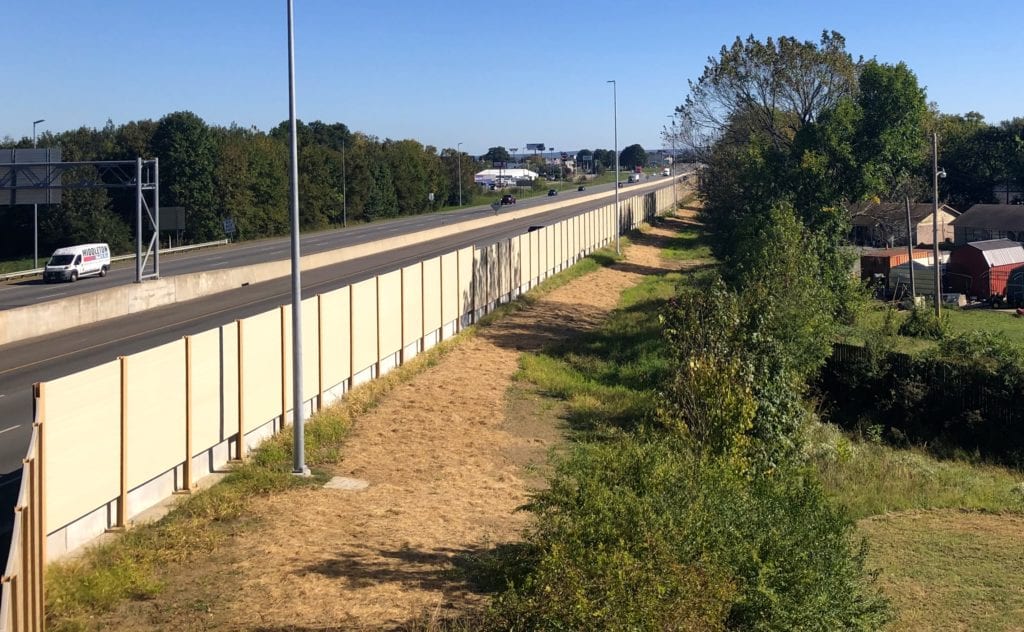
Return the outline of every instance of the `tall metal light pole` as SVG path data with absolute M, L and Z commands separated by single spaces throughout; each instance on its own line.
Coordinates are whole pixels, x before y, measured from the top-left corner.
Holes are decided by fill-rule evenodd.
M 934 305 L 936 318 L 940 318 L 941 290 L 941 278 L 939 252 L 938 231 L 938 209 L 939 205 L 938 196 L 938 184 L 939 172 L 937 160 L 937 132 L 933 132 L 933 142 L 932 146 L 933 162 L 933 239 L 935 275 L 935 298 Z M 912 267 L 913 260 L 909 263 Z
M 459 207 L 463 206 L 462 205 L 462 188 L 461 165 L 461 146 L 462 142 L 458 142 L 457 145 L 458 174 Z
M 617 148 L 617 85 L 616 80 L 608 80 L 607 83 L 613 84 L 613 111 L 615 167 L 615 237 L 616 251 L 617 255 L 621 255 L 621 251 L 619 235 L 621 229 L 621 225 L 619 199 L 619 188 L 620 184 L 619 179 L 619 154 Z
M 301 273 L 300 258 L 298 168 L 296 108 L 294 68 L 293 0 L 287 0 L 288 26 L 289 108 L 290 131 L 291 221 L 291 252 L 292 344 L 293 410 L 293 474 L 306 475 L 311 474 L 304 460 L 304 431 L 302 361 Z
M 674 203 L 673 210 L 674 213 L 678 211 L 678 205 L 677 184 L 675 181 L 674 169 L 676 157 L 675 140 L 676 142 L 676 119 L 675 115 L 666 115 L 672 120 L 672 124 L 670 138 L 672 153 L 670 165 L 670 177 L 672 180 L 672 186 Z
M 38 206 L 35 202 L 33 205 L 33 231 L 34 253 L 34 261 L 33 268 L 38 268 Z M 33 138 L 33 148 L 36 148 L 36 125 L 45 121 L 45 119 L 34 120 L 32 124 L 33 128 L 32 136 Z

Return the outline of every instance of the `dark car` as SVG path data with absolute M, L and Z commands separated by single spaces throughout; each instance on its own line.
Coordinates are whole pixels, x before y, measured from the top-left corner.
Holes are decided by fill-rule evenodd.
M 577 190 L 580 191 L 584 191 L 585 189 L 585 187 L 583 185 L 579 185 Z
M 506 194 L 502 196 L 500 203 L 503 205 L 512 205 L 516 203 L 516 198 L 510 194 Z
M 558 193 L 559 192 L 555 189 L 549 189 L 547 193 L 548 196 L 556 196 Z

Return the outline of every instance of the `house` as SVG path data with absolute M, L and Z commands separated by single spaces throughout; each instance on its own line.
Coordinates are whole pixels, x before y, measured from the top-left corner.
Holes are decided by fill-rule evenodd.
M 864 246 L 887 247 L 907 245 L 907 225 L 905 203 L 880 203 L 871 205 L 864 209 L 851 209 L 851 240 L 854 244 Z M 913 244 L 933 244 L 932 220 L 934 212 L 933 203 L 916 203 L 911 205 L 911 231 L 914 236 Z M 948 205 L 942 204 L 939 208 L 939 242 L 952 241 L 954 236 L 951 224 L 960 213 Z
M 1024 205 L 1004 204 L 976 204 L 953 221 L 955 244 L 962 245 L 972 242 L 999 239 L 1008 239 L 1012 241 L 1024 242 Z
M 945 286 L 956 292 L 981 298 L 987 298 L 994 295 L 1005 296 L 1007 285 L 1012 273 L 1024 264 L 1024 248 L 1018 243 L 1005 238 L 972 242 L 958 248 L 951 253 L 944 281 Z

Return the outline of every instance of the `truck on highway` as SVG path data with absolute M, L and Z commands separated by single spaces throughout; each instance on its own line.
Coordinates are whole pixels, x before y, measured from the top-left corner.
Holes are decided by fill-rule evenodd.
M 72 246 L 56 249 L 44 268 L 43 279 L 46 283 L 57 281 L 68 281 L 73 282 L 80 278 L 87 276 L 105 276 L 110 268 L 111 258 L 109 246 L 105 243 L 92 243 Z

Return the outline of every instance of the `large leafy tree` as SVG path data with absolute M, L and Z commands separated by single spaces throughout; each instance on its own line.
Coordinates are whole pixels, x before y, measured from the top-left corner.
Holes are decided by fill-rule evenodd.
M 493 163 L 496 161 L 509 161 L 512 157 L 504 146 L 490 147 L 487 152 L 479 158 L 481 161 Z
M 217 203 L 214 181 L 214 170 L 216 158 L 216 145 L 212 132 L 203 120 L 191 112 L 184 111 L 170 114 L 160 119 L 153 136 L 153 151 L 160 160 L 161 203 L 168 206 L 183 206 L 186 210 L 187 235 L 198 240 L 207 240 L 216 238 L 223 234 L 217 211 Z
M 641 145 L 637 144 L 633 144 L 624 148 L 620 154 L 620 167 L 632 170 L 636 167 L 645 167 L 647 164 L 647 153 Z

